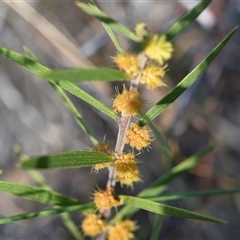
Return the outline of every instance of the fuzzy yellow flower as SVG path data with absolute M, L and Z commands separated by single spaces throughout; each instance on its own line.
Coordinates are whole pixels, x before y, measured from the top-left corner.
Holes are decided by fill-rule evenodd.
M 164 68 L 161 67 L 156 65 L 150 65 L 148 66 L 147 66 L 143 69 L 142 74 L 140 81 L 140 83 L 145 84 L 147 89 L 154 89 L 161 86 L 166 86 L 162 80 L 165 74 L 165 72 Z
M 142 148 L 149 147 L 151 140 L 149 133 L 149 132 L 146 127 L 141 127 L 136 123 L 132 123 L 130 128 L 127 131 L 126 140 L 125 138 L 125 143 L 130 145 L 132 147 L 138 149 L 136 150 L 141 150 Z
M 108 236 L 108 240 L 129 240 L 134 239 L 134 235 L 132 232 L 137 229 L 135 222 L 130 220 L 123 220 L 125 221 L 120 221 L 115 224 L 115 226 L 111 227 L 109 230 Z
M 133 153 L 123 153 L 120 155 L 115 156 L 116 160 L 113 163 L 114 166 L 116 166 L 117 177 L 117 181 L 125 185 L 132 186 L 133 182 L 137 182 L 141 181 L 140 174 L 137 165 L 137 161 Z
M 140 69 L 138 65 L 138 56 L 134 54 L 128 53 L 119 53 L 117 56 L 113 57 L 113 60 L 117 65 L 119 69 L 125 72 L 132 78 L 136 77 L 140 70 Z
M 84 235 L 92 237 L 94 237 L 98 235 L 102 232 L 107 228 L 107 224 L 105 220 L 101 219 L 101 217 L 95 214 L 90 214 L 86 215 L 83 221 L 81 226 L 84 233 Z
M 130 116 L 135 115 L 138 111 L 143 105 L 143 103 L 144 102 L 140 101 L 140 93 L 138 92 L 133 91 L 125 89 L 124 89 L 122 93 L 117 95 L 115 99 L 114 98 L 113 107 L 114 109 L 112 110 L 116 113 L 121 112 L 122 114 L 122 116 Z
M 109 209 L 109 208 L 118 206 L 123 204 L 123 201 L 118 199 L 117 198 L 114 193 L 114 190 L 110 187 L 105 190 L 100 190 L 95 192 L 94 195 L 94 202 L 97 208 L 100 209 Z
M 166 36 L 164 35 L 160 35 L 156 34 L 152 36 L 148 42 L 146 47 L 144 51 L 147 56 L 151 59 L 156 61 L 161 65 L 163 65 L 165 61 L 169 60 L 172 56 L 173 48 L 172 43 L 166 40 Z

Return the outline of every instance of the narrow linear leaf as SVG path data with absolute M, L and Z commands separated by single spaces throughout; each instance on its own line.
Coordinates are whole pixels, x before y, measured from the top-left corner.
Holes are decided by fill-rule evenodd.
M 125 80 L 129 78 L 126 74 L 118 70 L 110 68 L 91 68 L 89 69 L 83 68 L 79 69 L 59 69 L 53 70 L 42 75 L 43 78 L 55 80 L 56 82 L 57 83 L 61 81 L 77 82 L 98 81 L 114 81 Z
M 151 235 L 149 239 L 159 239 L 159 235 L 161 231 L 162 227 L 163 220 L 163 216 L 161 215 L 156 214 L 154 217 L 154 220 L 152 228 Z
M 152 120 L 156 117 L 162 112 L 173 102 L 185 91 L 190 87 L 205 70 L 219 53 L 231 38 L 235 32 L 237 28 L 236 26 L 219 44 L 215 47 L 207 57 L 188 74 L 175 88 L 157 103 L 147 112 L 147 116 L 148 116 L 150 120 Z M 141 120 L 141 125 L 142 125 L 146 124 L 146 120 Z
M 61 213 L 60 216 L 64 224 L 69 231 L 76 240 L 82 240 L 84 239 L 79 229 L 79 228 L 72 219 L 69 213 Z M 28 172 L 36 183 L 37 183 L 43 188 L 48 190 L 52 190 L 50 186 L 47 184 L 46 180 L 42 174 L 38 171 L 30 170 Z
M 73 103 L 64 91 L 60 87 L 53 83 L 50 83 L 53 88 L 58 95 L 63 101 L 68 110 L 70 111 L 77 122 L 82 129 L 88 136 L 91 141 L 92 141 L 93 145 L 97 145 L 98 143 L 98 141 L 92 132 L 90 128 L 87 124 L 82 117 L 80 113 L 77 109 Z M 39 59 L 37 57 L 28 47 L 24 46 L 24 49 L 25 51 L 31 59 L 37 62 L 41 63 Z
M 139 197 L 145 198 L 159 195 L 160 194 L 165 190 L 166 190 L 168 184 L 187 171 L 194 167 L 199 162 L 202 157 L 213 149 L 212 145 L 207 147 L 207 148 L 185 160 L 173 168 L 167 173 L 160 178 L 155 182 L 153 183 L 151 187 L 145 189 L 138 194 Z M 113 220 L 113 222 L 115 222 L 122 219 L 126 217 L 128 217 L 135 213 L 138 209 L 134 207 L 128 206 L 124 206 L 118 213 Z
M 99 101 L 93 97 L 89 94 L 84 91 L 80 88 L 73 84 L 68 81 L 60 81 L 58 84 L 60 87 L 74 95 L 88 103 L 97 109 L 113 119 L 117 119 L 117 115 L 113 113 L 113 111 L 109 109 L 109 108 Z
M 226 223 L 225 221 L 215 218 L 200 214 L 186 210 L 155 202 L 148 200 L 136 197 L 120 195 L 120 199 L 123 199 L 125 204 L 139 208 L 145 210 L 158 214 L 176 217 L 182 218 L 193 219 L 197 220 L 204 221 L 219 223 Z
M 70 197 L 64 195 L 53 191 L 42 188 L 20 184 L 4 181 L 0 181 L 0 191 L 3 192 L 8 193 L 25 198 L 26 199 L 35 201 L 47 204 L 62 206 L 66 206 L 80 204 L 80 203 L 77 199 Z
M 213 1 L 211 0 L 202 0 L 198 5 L 191 10 L 189 11 L 185 14 L 171 26 L 169 30 L 167 30 L 166 35 L 168 40 L 171 40 L 178 35 L 184 30 L 201 14 L 203 10 L 207 8 L 207 6 Z
M 38 61 L 35 61 L 22 55 L 21 54 L 9 49 L 2 47 L 0 47 L 0 54 L 6 57 L 20 65 L 25 68 L 37 75 L 40 76 L 45 73 L 49 71 L 50 71 L 50 69 L 46 67 Z
M 140 40 L 135 34 L 122 24 L 118 22 L 110 17 L 105 13 L 96 7 L 89 6 L 89 5 L 84 3 L 78 2 L 75 4 L 85 12 L 90 15 L 96 18 L 101 22 L 107 25 L 114 30 L 128 38 L 134 41 L 140 41 Z
M 81 233 L 79 228 L 71 218 L 70 214 L 66 212 L 62 213 L 61 212 L 61 217 L 62 219 L 64 224 L 72 235 L 76 240 L 84 240 L 84 238 L 82 234 Z
M 235 194 L 240 193 L 240 189 L 225 189 L 223 190 L 214 190 L 198 191 L 182 193 L 169 195 L 155 196 L 151 196 L 145 197 L 146 199 L 154 201 L 164 201 L 175 200 L 192 197 L 212 196 L 219 195 L 224 195 Z
M 37 75 L 41 77 L 43 75 L 49 72 L 51 72 L 51 70 L 43 65 L 37 61 L 34 61 L 16 52 L 6 48 L 0 47 L 0 54 L 10 59 L 25 68 Z M 80 88 L 73 84 L 67 81 L 58 81 L 58 86 L 74 95 L 79 98 L 83 100 L 104 113 L 113 119 L 116 119 L 117 117 L 109 108 L 93 97 L 89 94 L 84 91 Z M 57 82 L 54 80 L 49 78 L 48 81 L 55 84 Z
M 71 214 L 64 212 L 66 213 L 61 213 L 60 216 L 64 224 L 68 230 L 76 240 L 82 240 L 84 239 L 79 229 L 79 228 L 72 219 L 70 215 Z M 27 172 L 31 175 L 31 176 L 40 186 L 41 187 L 48 190 L 52 191 L 51 187 L 48 185 L 43 175 L 38 171 L 31 170 Z
M 103 23 L 102 24 L 105 30 L 109 36 L 115 46 L 119 53 L 120 51 L 120 53 L 124 52 L 124 51 L 120 45 L 115 35 L 112 30 L 107 24 Z
M 19 167 L 25 169 L 45 169 L 66 168 L 72 168 L 87 167 L 92 166 L 96 164 L 109 162 L 112 160 L 110 156 L 104 153 L 91 151 L 76 151 L 72 152 L 66 152 L 62 153 L 43 156 L 29 158 L 22 161 L 18 164 Z
M 70 212 L 83 211 L 93 209 L 95 208 L 95 204 L 91 203 L 89 204 L 84 204 L 73 206 L 64 207 L 60 208 L 56 208 L 47 210 L 43 210 L 29 213 L 19 215 L 3 218 L 0 219 L 0 224 L 4 224 L 18 221 L 35 218 L 39 217 L 43 217 L 48 216 L 59 214 L 66 212 Z
M 120 53 L 124 51 L 123 50 L 120 45 L 115 35 L 112 30 L 108 25 L 103 22 L 102 23 L 102 24 L 107 33 L 112 41 L 116 48 Z M 88 4 L 92 7 L 94 7 L 98 9 L 98 8 L 94 1 L 92 0 L 88 0 Z

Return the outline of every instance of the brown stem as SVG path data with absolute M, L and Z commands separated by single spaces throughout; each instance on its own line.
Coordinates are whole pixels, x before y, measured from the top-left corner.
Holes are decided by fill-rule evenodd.
M 129 126 L 131 120 L 131 116 L 127 116 L 129 117 L 122 117 L 118 119 L 118 123 L 119 127 L 117 140 L 115 149 L 115 153 L 118 155 L 120 155 L 123 151 L 125 144 L 125 139 L 127 130 Z M 111 187 L 114 188 L 116 183 L 116 167 L 111 167 L 109 170 L 109 175 L 108 179 L 107 188 Z
M 119 125 L 117 140 L 115 148 L 115 154 L 120 155 L 123 151 L 125 145 L 125 141 L 126 133 L 128 129 L 131 122 L 131 116 L 124 116 L 119 118 L 118 119 L 118 127 Z M 131 80 L 130 89 L 132 91 L 138 91 L 138 86 L 141 78 L 142 72 L 142 71 L 145 67 L 146 66 L 147 58 L 144 54 L 139 54 L 140 64 L 140 71 L 137 77 L 136 78 Z M 117 173 L 116 172 L 116 167 L 114 166 L 109 168 L 109 173 L 107 185 L 107 188 L 114 188 L 116 184 Z M 106 219 L 110 217 L 111 212 L 110 208 L 106 210 L 100 210 L 100 214 Z M 107 231 L 105 231 L 97 237 L 96 240 L 102 240 L 106 239 L 107 235 Z

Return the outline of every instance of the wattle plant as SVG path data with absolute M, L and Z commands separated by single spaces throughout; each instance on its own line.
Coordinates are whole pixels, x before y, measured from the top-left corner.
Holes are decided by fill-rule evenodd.
M 190 196 L 216 195 L 239 193 L 240 189 L 218 190 L 211 190 L 207 191 L 163 196 L 163 192 L 171 182 L 192 168 L 196 166 L 202 157 L 214 148 L 214 143 L 200 152 L 186 159 L 167 172 L 151 185 L 141 191 L 138 196 L 118 195 L 115 191 L 116 184 L 133 188 L 135 183 L 142 181 L 137 155 L 145 149 L 151 151 L 151 141 L 158 141 L 162 155 L 170 161 L 171 157 L 171 146 L 162 134 L 154 125 L 152 120 L 157 117 L 186 90 L 192 85 L 221 51 L 231 38 L 236 30 L 234 29 L 185 77 L 165 96 L 161 99 L 146 112 L 141 109 L 145 104 L 141 98 L 141 93 L 138 88 L 140 84 L 150 91 L 155 88 L 167 85 L 164 78 L 168 69 L 167 61 L 174 55 L 174 47 L 172 40 L 188 27 L 211 2 L 210 0 L 201 2 L 193 9 L 184 15 L 163 34 L 149 34 L 146 23 L 141 22 L 136 25 L 135 31 L 130 30 L 120 23 L 111 18 L 97 7 L 94 2 L 89 0 L 88 4 L 77 2 L 77 6 L 90 15 L 98 19 L 106 30 L 117 49 L 117 54 L 113 53 L 112 59 L 117 67 L 113 68 L 50 69 L 39 61 L 34 54 L 28 51 L 28 58 L 5 47 L 0 47 L 0 54 L 13 61 L 50 83 L 91 141 L 93 145 L 92 149 L 34 157 L 23 156 L 17 166 L 23 169 L 32 170 L 90 167 L 94 168 L 88 174 L 101 174 L 101 169 L 108 168 L 109 172 L 108 180 L 104 189 L 93 188 L 89 203 L 81 203 L 76 199 L 54 191 L 47 185 L 39 181 L 40 172 L 34 171 L 33 176 L 42 187 L 34 187 L 11 182 L 0 181 L 0 191 L 16 195 L 31 200 L 52 205 L 50 209 L 1 218 L 0 225 L 21 220 L 48 216 L 60 213 L 68 229 L 76 239 L 83 239 L 82 233 L 86 236 L 112 240 L 121 239 L 134 239 L 134 234 L 140 226 L 129 218 L 140 209 L 162 215 L 220 223 L 226 223 L 223 220 L 161 203 L 168 200 L 184 198 Z M 65 93 L 65 90 L 88 103 L 118 123 L 119 128 L 115 147 L 111 148 L 106 139 L 101 142 L 95 137 L 90 127 Z M 73 83 L 90 81 L 124 81 L 122 92 L 118 90 L 113 98 L 113 104 L 111 109 Z M 113 31 L 117 32 L 139 45 L 138 52 L 131 52 L 122 49 Z M 81 212 L 84 216 L 83 223 L 74 223 L 67 212 Z M 127 152 L 124 145 L 129 145 L 132 150 Z M 157 233 L 160 229 L 152 229 Z

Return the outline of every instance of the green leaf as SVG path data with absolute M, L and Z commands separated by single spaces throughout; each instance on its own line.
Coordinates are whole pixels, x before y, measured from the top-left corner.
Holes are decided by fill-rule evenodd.
M 167 37 L 168 40 L 171 40 L 178 35 L 183 31 L 200 15 L 203 10 L 207 8 L 207 6 L 213 1 L 209 0 L 202 0 L 198 5 L 191 10 L 189 11 L 185 14 L 171 26 L 169 30 L 165 33 Z
M 176 217 L 182 218 L 193 219 L 202 221 L 206 221 L 218 223 L 226 223 L 225 221 L 215 218 L 200 214 L 186 210 L 155 202 L 148 200 L 136 197 L 120 195 L 120 199 L 123 199 L 125 204 L 138 208 L 152 212 L 158 214 Z
M 24 160 L 19 163 L 19 167 L 23 168 L 24 169 L 44 169 L 65 168 L 72 168 L 87 167 L 92 166 L 96 164 L 109 162 L 112 161 L 111 157 L 105 153 L 100 152 L 88 151 L 76 151 L 72 152 L 66 152 L 62 153 L 43 156 L 29 158 Z
M 57 84 L 60 81 L 81 82 L 94 81 L 116 81 L 129 79 L 129 76 L 128 76 L 124 73 L 118 70 L 109 68 L 92 68 L 88 69 L 82 68 L 80 69 L 62 69 L 52 70 L 52 71 L 42 75 L 43 78 L 55 80 Z
M 105 30 L 109 36 L 115 46 L 118 51 L 118 52 L 123 53 L 124 51 L 120 45 L 115 35 L 112 30 L 109 26 L 110 25 L 108 25 L 104 23 L 102 23 L 103 26 Z
M 113 119 L 117 119 L 117 115 L 115 114 L 107 107 L 99 101 L 75 85 L 67 81 L 58 81 L 58 86 L 74 95 L 83 100 L 104 113 Z M 49 72 L 51 72 L 52 71 L 37 61 L 34 61 L 18 53 L 6 48 L 1 47 L 0 50 L 0 54 L 10 59 L 25 68 L 37 75 L 41 77 L 43 75 Z M 54 80 L 49 78 L 48 81 L 55 84 L 57 82 Z
M 77 240 L 84 240 L 84 238 L 80 231 L 79 226 L 77 226 L 73 220 L 71 218 L 70 214 L 66 212 L 62 213 L 61 212 L 61 217 L 64 223 L 64 224 L 72 235 Z
M 152 120 L 156 117 L 162 112 L 173 102 L 185 91 L 192 85 L 205 70 L 219 53 L 231 38 L 232 36 L 235 32 L 237 28 L 236 26 L 216 47 L 212 50 L 210 54 L 181 81 L 175 88 L 157 103 L 147 112 L 147 116 L 148 116 L 150 120 Z M 146 121 L 145 120 L 141 120 L 141 125 L 145 125 Z
M 77 199 L 69 197 L 51 190 L 47 190 L 43 188 L 39 188 L 37 187 L 20 184 L 4 181 L 0 181 L 0 191 L 3 192 L 8 193 L 25 198 L 26 199 L 35 201 L 47 204 L 62 206 L 66 206 L 80 204 L 80 203 Z
M 100 111 L 104 113 L 113 119 L 117 119 L 117 115 L 112 112 L 114 111 L 111 110 L 102 103 L 84 91 L 75 85 L 67 81 L 60 81 L 58 84 L 60 87 L 74 95 L 88 103 Z M 51 81 L 50 79 L 47 80 Z
M 154 220 L 152 228 L 151 235 L 149 239 L 159 239 L 159 235 L 161 231 L 163 222 L 163 216 L 161 215 L 156 214 L 154 218 Z
M 79 229 L 79 228 L 72 219 L 69 213 L 61 213 L 60 216 L 64 224 L 69 231 L 76 240 L 82 240 L 84 239 Z M 46 180 L 42 174 L 38 171 L 32 170 L 28 171 L 28 172 L 36 183 L 37 183 L 43 188 L 48 190 L 52 190 L 50 186 L 47 184 Z
M 50 83 L 51 85 L 58 95 L 63 101 L 68 110 L 70 111 L 77 122 L 84 132 L 88 135 L 90 140 L 92 141 L 93 145 L 97 145 L 98 143 L 98 141 L 92 132 L 90 128 L 87 124 L 82 117 L 80 113 L 77 109 L 73 103 L 64 91 L 64 90 L 55 84 L 54 83 Z M 37 57 L 28 47 L 24 46 L 24 49 L 25 51 L 28 55 L 31 60 L 41 63 L 39 59 Z
M 173 168 L 167 173 L 160 178 L 155 182 L 153 183 L 151 187 L 145 189 L 138 194 L 139 197 L 147 198 L 148 197 L 157 196 L 163 192 L 167 188 L 168 184 L 187 171 L 194 167 L 199 162 L 202 157 L 213 149 L 213 146 L 211 145 L 197 154 L 192 156 L 189 158 L 185 160 Z M 130 216 L 137 211 L 137 208 L 132 207 L 128 206 L 124 206 L 118 213 L 113 220 L 115 222 L 124 218 Z
M 93 6 L 90 6 L 87 4 L 79 2 L 76 2 L 76 5 L 82 9 L 83 11 L 92 16 L 96 18 L 101 22 L 107 25 L 112 29 L 116 31 L 126 37 L 134 41 L 139 41 L 142 40 L 138 38 L 135 34 L 122 24 L 118 22 L 110 17 L 105 13 L 99 9 Z
M 210 196 L 219 195 L 227 195 L 231 194 L 240 193 L 240 189 L 226 189 L 222 190 L 214 190 L 198 191 L 182 193 L 167 195 L 157 196 L 153 196 L 143 197 L 149 200 L 156 201 L 165 201 L 182 199 L 192 197 Z
M 4 224 L 19 221 L 33 218 L 49 216 L 59 214 L 66 212 L 87 211 L 85 210 L 93 209 L 95 208 L 95 204 L 91 203 L 89 204 L 84 204 L 73 206 L 64 207 L 60 208 L 56 208 L 47 210 L 43 210 L 29 213 L 19 215 L 3 218 L 0 219 L 0 224 Z
M 109 25 L 108 25 L 103 22 L 102 23 L 102 24 L 105 30 L 109 36 L 116 48 L 120 53 L 124 51 L 123 50 L 120 45 L 115 35 Z M 88 4 L 92 7 L 97 9 L 98 11 L 98 8 L 96 4 L 95 4 L 93 0 L 88 0 Z

